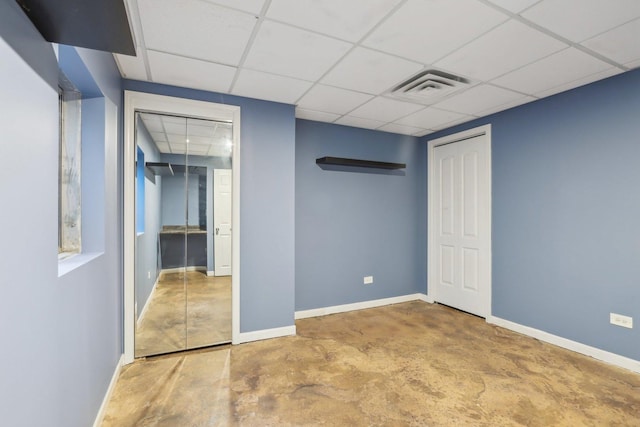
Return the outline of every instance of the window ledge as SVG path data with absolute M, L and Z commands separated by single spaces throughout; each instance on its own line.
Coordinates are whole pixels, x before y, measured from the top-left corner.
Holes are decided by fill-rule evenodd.
M 84 265 L 89 263 L 95 259 L 103 255 L 103 252 L 91 252 L 87 253 L 83 253 L 72 255 L 58 261 L 58 277 L 61 277 L 74 270 Z

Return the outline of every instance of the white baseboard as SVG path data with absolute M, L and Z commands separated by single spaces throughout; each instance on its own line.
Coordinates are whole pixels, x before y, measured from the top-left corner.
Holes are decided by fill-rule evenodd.
M 106 408 L 109 402 L 114 389 L 118 378 L 122 368 L 124 360 L 124 354 L 122 354 L 119 359 L 102 402 L 95 419 L 92 427 L 100 427 L 103 421 L 105 413 Z
M 433 301 L 428 295 L 420 293 L 368 301 L 327 307 L 315 309 L 304 310 L 295 312 L 295 319 L 301 319 L 321 316 L 358 310 L 378 307 L 405 302 L 418 300 L 432 303 Z
M 240 333 L 237 342 L 234 342 L 234 344 L 238 344 L 274 338 L 296 335 L 296 325 L 291 325 L 291 326 L 269 329 Z
M 584 344 L 561 337 L 530 327 L 519 324 L 500 318 L 493 316 L 489 316 L 486 320 L 487 322 L 537 339 L 541 341 L 561 347 L 593 358 L 640 374 L 640 361 L 632 359 Z
M 140 314 L 137 319 L 136 323 L 136 327 L 140 327 L 140 325 L 147 311 L 150 304 L 150 302 L 154 295 L 158 282 L 159 282 L 160 274 L 159 274 L 155 281 L 151 291 Z
M 215 276 L 215 271 L 207 271 L 206 274 L 208 276 Z

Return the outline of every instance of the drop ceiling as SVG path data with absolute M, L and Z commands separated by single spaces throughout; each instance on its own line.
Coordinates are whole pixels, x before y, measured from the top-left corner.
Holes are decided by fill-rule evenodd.
M 296 105 L 296 117 L 390 132 L 420 136 L 615 75 L 640 66 L 640 1 L 635 0 L 214 0 L 126 0 L 136 44 L 137 56 L 114 55 L 124 78 L 220 92 Z M 465 87 L 444 95 L 411 100 L 394 96 L 393 89 L 413 76 L 429 70 L 440 71 L 469 81 Z

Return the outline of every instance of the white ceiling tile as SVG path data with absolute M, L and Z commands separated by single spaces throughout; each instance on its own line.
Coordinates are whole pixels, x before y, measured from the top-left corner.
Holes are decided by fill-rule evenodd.
M 176 134 L 168 133 L 167 136 L 168 141 L 172 146 L 177 145 L 182 145 L 186 144 L 186 139 L 187 139 L 184 134 Z
M 333 122 L 341 116 L 338 114 L 328 113 L 319 111 L 315 111 L 301 108 L 296 108 L 295 114 L 296 118 L 316 121 L 325 122 Z
M 469 78 L 486 81 L 525 65 L 567 47 L 567 45 L 555 39 L 514 20 L 513 19 L 475 40 L 437 63 L 437 65 L 455 73 L 459 73 Z
M 557 86 L 541 91 L 535 94 L 538 97 L 545 97 L 575 88 L 622 73 L 623 72 L 620 68 L 612 67 L 607 70 L 592 74 L 588 76 Z
M 170 145 L 173 152 L 179 151 L 184 152 L 187 148 L 187 144 L 185 143 L 172 142 Z
M 366 46 L 378 49 L 427 64 L 432 63 L 499 24 L 508 19 L 506 15 L 475 0 L 433 0 L 429 1 L 419 0 L 410 0 L 404 5 L 373 32 L 363 43 Z
M 151 71 L 152 81 L 172 85 L 227 93 L 235 74 L 236 68 L 212 63 L 153 51 L 149 51 L 148 55 Z
M 623 64 L 630 69 L 634 69 L 640 67 L 640 60 L 636 60 L 638 61 L 633 61 L 629 63 Z
M 266 16 L 270 18 L 353 42 L 357 42 L 380 20 L 398 4 L 401 0 L 272 0 Z
M 311 87 L 312 83 L 307 81 L 251 70 L 242 69 L 231 93 L 238 95 L 284 103 L 293 104 L 299 99 L 301 95 Z
M 437 126 L 445 124 L 458 120 L 472 119 L 473 117 L 453 112 L 440 110 L 432 107 L 428 107 L 423 110 L 417 112 L 411 115 L 396 121 L 397 124 L 412 126 L 427 129 L 435 129 Z
M 164 125 L 165 132 L 169 134 L 178 135 L 186 135 L 187 133 L 187 127 L 186 120 L 181 124 L 177 123 L 165 122 Z
M 475 117 L 469 116 L 464 116 L 455 120 L 437 125 L 432 127 L 432 130 L 436 131 L 449 128 L 469 121 L 475 119 Z
M 424 106 L 407 102 L 399 101 L 382 97 L 377 97 L 349 113 L 350 116 L 358 117 L 386 122 L 390 122 L 415 112 L 424 108 Z
M 151 135 L 154 141 L 167 141 L 167 138 L 164 132 L 157 132 L 153 131 L 152 133 L 150 130 L 150 135 Z
M 190 143 L 202 145 L 211 145 L 216 140 L 210 135 L 205 137 L 201 136 L 193 135 L 190 133 L 188 138 Z
M 544 0 L 524 12 L 522 16 L 562 36 L 575 42 L 580 42 L 640 16 L 640 0 Z
M 143 117 L 143 121 L 144 125 L 149 132 L 164 132 L 163 125 L 162 127 L 162 123 L 160 120 L 156 120 L 150 119 L 146 117 Z M 145 115 L 148 116 L 150 115 Z
M 491 82 L 494 84 L 532 95 L 576 80 L 589 75 L 609 69 L 611 65 L 595 58 L 575 48 L 568 48 L 496 79 Z
M 351 44 L 306 31 L 270 21 L 264 21 L 249 52 L 244 65 L 249 68 L 306 80 L 315 80 L 320 77 L 332 66 L 351 48 Z
M 213 124 L 209 126 L 204 126 L 200 124 L 193 124 L 191 119 L 189 119 L 188 124 L 187 131 L 190 137 L 206 137 L 211 138 L 214 136 L 216 129 L 215 122 L 210 122 Z
M 238 65 L 257 20 L 254 15 L 236 11 L 198 0 L 138 0 L 146 48 L 231 65 Z
M 175 116 L 163 115 L 159 115 L 163 123 L 174 123 L 181 124 L 184 126 L 186 123 L 187 118 L 185 117 Z
M 159 151 L 163 153 L 167 153 L 170 152 L 170 148 L 168 143 L 164 142 L 157 142 L 156 144 Z
M 629 63 L 629 62 L 640 59 L 640 18 L 636 20 L 599 35 L 583 42 L 582 45 L 608 58 L 621 64 Z
M 429 134 L 434 133 L 434 132 L 435 131 L 427 129 L 429 130 L 420 131 L 422 132 L 417 132 L 417 133 L 413 135 L 419 137 L 425 136 Z
M 213 3 L 222 5 L 241 10 L 255 14 L 259 14 L 261 11 L 264 4 L 264 0 L 204 0 Z
M 336 125 L 337 124 L 356 127 L 361 128 L 371 129 L 375 129 L 385 124 L 385 122 L 378 121 L 361 118 L 350 116 L 344 116 L 335 121 Z
M 322 79 L 323 83 L 349 89 L 377 95 L 382 93 L 405 80 L 423 68 L 420 64 L 368 49 L 358 47 L 352 51 L 334 68 Z
M 298 101 L 298 106 L 304 109 L 334 113 L 340 115 L 345 114 L 373 98 L 373 96 L 343 89 L 319 84 L 314 87 Z
M 451 111 L 459 112 L 464 114 L 475 115 L 482 111 L 502 105 L 523 98 L 523 95 L 512 91 L 485 84 L 471 88 L 460 94 L 451 97 L 434 105 L 435 107 Z
M 539 0 L 488 0 L 492 3 L 498 6 L 510 11 L 514 13 L 518 13 L 538 2 Z
M 136 47 L 137 56 L 133 56 L 117 54 L 114 55 L 118 67 L 123 78 L 135 80 L 147 80 L 147 74 L 143 56 L 142 54 L 143 48 L 141 47 Z
M 496 113 L 502 111 L 537 100 L 537 98 L 529 96 L 524 96 L 515 100 L 489 108 L 480 112 L 475 115 L 481 117 Z
M 394 133 L 408 135 L 415 135 L 423 132 L 427 130 L 425 129 L 392 123 L 389 123 L 377 129 L 379 130 Z

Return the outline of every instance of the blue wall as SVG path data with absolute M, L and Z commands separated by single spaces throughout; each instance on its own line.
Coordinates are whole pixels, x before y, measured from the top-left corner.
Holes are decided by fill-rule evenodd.
M 240 256 L 241 260 L 240 331 L 247 332 L 294 325 L 294 200 L 295 128 L 294 107 L 289 105 L 137 81 L 123 80 L 123 89 L 241 106 L 241 215 Z
M 443 132 L 427 136 L 427 140 L 487 123 L 492 123 L 493 310 L 493 315 L 640 361 L 640 328 L 627 329 L 609 324 L 609 313 L 614 312 L 640 319 L 640 244 L 636 227 L 640 213 L 640 69 L 510 110 Z
M 135 300 L 137 307 L 137 315 L 139 316 L 147 302 L 159 275 L 158 262 L 158 236 L 161 226 L 161 210 L 163 177 L 155 176 L 155 182 L 145 177 L 144 165 L 143 165 L 141 185 L 144 190 L 144 209 L 135 213 L 144 215 L 144 233 L 137 233 L 136 242 Z M 144 151 L 145 162 L 161 162 L 161 156 L 141 119 L 138 118 L 136 129 L 136 144 Z M 136 182 L 138 192 L 140 182 Z M 138 167 L 141 164 L 138 159 Z
M 183 226 L 187 224 L 186 215 L 188 211 L 188 222 L 189 226 L 199 226 L 199 180 L 197 174 L 189 174 L 188 179 L 188 197 L 185 193 L 185 183 L 186 179 L 184 174 L 177 174 L 173 176 L 170 175 L 162 177 L 163 183 L 162 190 L 161 217 L 163 226 Z M 189 205 L 185 212 L 185 203 Z
M 303 120 L 296 120 L 296 311 L 426 292 L 426 146 L 413 137 Z M 317 166 L 314 159 L 326 156 L 404 163 L 408 166 L 398 174 L 369 169 L 325 170 Z M 363 285 L 363 277 L 370 275 L 374 277 L 373 285 Z
M 103 245 L 91 248 L 92 255 L 59 277 L 57 253 L 58 97 L 57 90 L 58 67 L 54 50 L 39 34 L 14 2 L 0 2 L 0 89 L 2 110 L 0 156 L 5 162 L 0 171 L 0 199 L 2 203 L 3 237 L 0 243 L 0 269 L 3 273 L 0 307 L 0 339 L 5 349 L 0 356 L 0 392 L 2 424 L 14 426 L 87 426 L 93 422 L 122 350 L 121 245 L 119 175 L 119 112 L 121 101 L 120 79 L 112 55 L 79 49 L 78 54 L 105 97 L 102 105 L 93 104 L 93 112 L 104 110 L 104 151 L 89 153 L 93 159 L 104 158 L 103 177 L 94 177 L 99 186 L 94 197 L 103 199 L 97 229 L 90 230 Z

